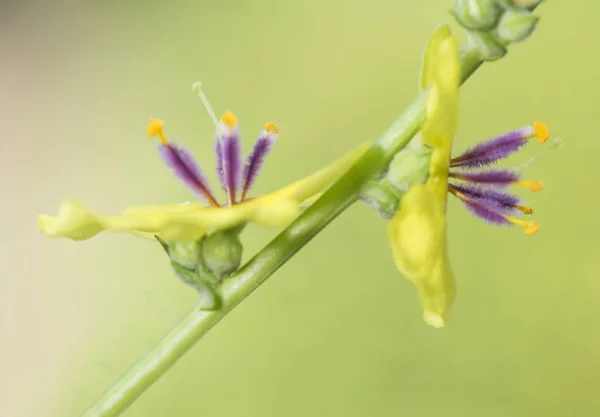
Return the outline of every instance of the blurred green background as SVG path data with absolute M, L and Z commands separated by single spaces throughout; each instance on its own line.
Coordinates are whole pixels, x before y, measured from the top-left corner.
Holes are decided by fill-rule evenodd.
M 61 200 L 76 197 L 98 212 L 115 213 L 131 205 L 187 201 L 194 197 L 168 174 L 145 132 L 148 116 L 164 118 L 168 135 L 191 148 L 212 173 L 213 126 L 189 86 L 200 79 L 217 112 L 232 109 L 240 118 L 247 150 L 265 121 L 276 122 L 282 133 L 254 192 L 265 192 L 315 170 L 353 146 L 382 132 L 415 96 L 421 50 L 435 25 L 450 20 L 448 0 L 298 1 L 265 0 L 193 1 L 111 1 L 1 1 L 0 74 L 2 131 L 0 175 L 3 248 L 0 254 L 0 417 L 67 417 L 79 414 L 194 305 L 194 294 L 175 279 L 159 245 L 124 235 L 104 234 L 83 243 L 48 239 L 35 229 L 37 213 L 55 213 Z M 550 1 L 538 11 L 543 18 L 533 38 L 512 48 L 506 59 L 485 66 L 462 90 L 461 122 L 454 149 L 461 150 L 483 138 L 541 119 L 564 141 L 563 149 L 546 155 L 527 170 L 527 178 L 545 180 L 543 193 L 523 193 L 543 228 L 536 236 L 526 236 L 518 229 L 497 229 L 472 218 L 456 200 L 449 205 L 449 246 L 459 291 L 450 326 L 440 331 L 424 325 L 414 287 L 395 271 L 385 234 L 385 222 L 359 204 L 335 221 L 219 325 L 124 414 L 128 417 L 187 416 L 561 416 L 596 416 L 600 407 L 599 241 L 600 221 L 597 215 L 600 145 L 595 128 L 599 90 L 597 2 Z M 264 245 L 276 232 L 250 227 L 244 237 L 248 256 Z M 537 145 L 511 160 L 518 164 L 543 149 Z

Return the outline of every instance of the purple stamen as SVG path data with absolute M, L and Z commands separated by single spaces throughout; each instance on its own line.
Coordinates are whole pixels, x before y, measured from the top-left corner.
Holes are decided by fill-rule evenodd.
M 492 186 L 504 187 L 519 180 L 521 176 L 517 173 L 509 170 L 488 170 L 490 171 L 485 171 L 473 173 L 465 172 L 450 172 L 449 176 L 460 180 L 491 185 Z
M 525 127 L 496 137 L 483 142 L 468 150 L 459 156 L 451 160 L 451 167 L 476 168 L 487 166 L 507 157 L 518 150 L 527 143 L 526 139 L 530 137 L 534 131 L 532 127 Z
M 242 165 L 240 151 L 240 139 L 238 129 L 237 127 L 230 127 L 224 124 L 223 130 L 222 157 L 224 178 L 230 204 L 235 204 L 235 199 L 239 184 L 241 180 L 241 167 Z
M 210 191 L 207 181 L 193 157 L 188 151 L 172 143 L 168 145 L 160 144 L 158 149 L 161 156 L 166 165 L 170 167 L 176 177 L 178 178 L 186 185 L 198 194 L 209 201 L 211 205 L 218 207 L 219 205 Z
M 493 189 L 470 186 L 458 186 L 453 184 L 449 184 L 449 190 L 462 195 L 472 202 L 477 203 L 489 209 L 497 210 L 504 214 L 510 214 L 516 211 L 516 207 L 520 201 L 518 197 L 509 193 L 501 192 Z
M 227 189 L 224 176 L 223 161 L 223 155 L 222 144 L 219 136 L 217 134 L 216 137 L 215 148 L 216 162 L 217 162 L 216 166 L 216 170 L 222 188 L 225 192 Z
M 481 202 L 466 200 L 461 200 L 469 211 L 479 218 L 488 223 L 499 225 L 509 225 L 510 223 L 503 215 L 495 211 L 495 208 L 487 206 Z
M 263 130 L 258 138 L 250 155 L 248 156 L 247 161 L 244 167 L 244 174 L 243 172 L 244 183 L 241 201 L 244 201 L 248 192 L 254 183 L 267 155 L 270 151 L 277 137 L 276 133 L 264 130 Z

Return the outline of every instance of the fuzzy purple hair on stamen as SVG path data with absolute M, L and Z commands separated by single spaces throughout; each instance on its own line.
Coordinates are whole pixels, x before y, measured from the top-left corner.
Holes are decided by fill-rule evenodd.
M 206 199 L 210 199 L 211 193 L 207 181 L 193 157 L 187 150 L 172 143 L 168 146 L 160 144 L 158 148 L 161 157 L 165 163 L 173 172 L 176 177 L 199 195 Z
M 252 187 L 258 175 L 266 157 L 272 148 L 274 142 L 274 138 L 272 134 L 266 133 L 263 132 L 258 138 L 250 155 L 248 156 L 247 161 L 244 167 L 244 172 L 243 176 L 244 180 L 244 185 L 243 189 L 245 193 Z
M 528 133 L 527 128 L 522 128 L 496 137 L 478 144 L 474 147 L 469 149 L 457 157 L 451 159 L 451 167 L 460 167 L 470 169 L 479 168 L 491 165 L 502 159 L 503 159 L 516 152 L 523 146 L 527 144 L 526 137 Z
M 471 186 L 458 186 L 453 184 L 449 184 L 449 189 L 453 190 L 467 197 L 471 200 L 484 206 L 490 209 L 501 212 L 503 214 L 510 214 L 516 211 L 515 206 L 520 203 L 520 198 L 510 193 L 500 192 L 494 189 Z
M 495 211 L 494 207 L 489 207 L 484 204 L 480 202 L 462 201 L 465 205 L 469 211 L 479 218 L 488 223 L 499 225 L 508 225 L 510 224 L 502 215 Z
M 240 181 L 242 165 L 240 147 L 240 138 L 236 128 L 223 136 L 223 142 L 222 146 L 223 156 L 223 167 L 225 183 L 231 200 L 234 200 L 237 192 Z
M 216 136 L 215 148 L 216 162 L 216 170 L 221 186 L 224 191 L 227 189 L 224 176 L 223 161 L 223 155 L 222 144 L 219 136 Z
M 487 171 L 477 172 L 473 173 L 469 172 L 450 172 L 451 176 L 455 175 L 457 179 L 461 180 L 490 185 L 490 186 L 505 187 L 514 182 L 520 179 L 520 175 L 516 172 L 508 170 L 489 170 Z

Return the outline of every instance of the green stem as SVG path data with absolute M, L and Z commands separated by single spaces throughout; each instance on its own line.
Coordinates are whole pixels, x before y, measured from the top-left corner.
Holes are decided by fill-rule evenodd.
M 87 410 L 83 417 L 105 417 L 118 416 L 158 379 L 206 333 L 238 304 L 297 252 L 331 221 L 358 199 L 361 185 L 382 171 L 398 151 L 405 147 L 417 132 L 424 116 L 427 91 L 418 96 L 414 101 L 375 142 L 368 152 L 317 201 L 237 272 L 225 281 L 221 288 L 225 307 L 217 311 L 204 311 L 196 307 L 143 357 Z M 462 55 L 461 63 L 463 83 L 482 63 L 475 52 L 466 50 Z

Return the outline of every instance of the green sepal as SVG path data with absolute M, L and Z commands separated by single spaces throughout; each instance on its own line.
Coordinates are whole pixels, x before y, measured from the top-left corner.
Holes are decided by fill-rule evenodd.
M 502 8 L 496 4 L 494 0 L 454 0 L 451 12 L 460 25 L 469 30 L 478 30 L 487 31 L 493 29 L 496 25 L 502 13 Z
M 211 311 L 221 309 L 223 304 L 222 298 L 216 288 L 215 283 L 212 279 L 206 279 L 211 276 L 199 273 L 198 269 L 194 270 L 186 269 L 178 263 L 174 261 L 171 261 L 171 265 L 177 276 L 186 284 L 192 287 L 197 291 L 199 298 L 199 303 L 202 309 Z
M 387 181 L 375 182 L 377 181 L 369 181 L 361 190 L 361 200 L 367 205 L 377 211 L 382 218 L 389 220 L 394 216 L 397 211 L 401 198 L 404 193 L 395 188 L 392 184 Z
M 163 249 L 171 259 L 171 265 L 178 278 L 184 283 L 195 289 L 199 297 L 199 302 L 203 309 L 210 310 L 219 310 L 222 306 L 222 299 L 217 290 L 220 280 L 204 265 L 200 256 L 200 250 L 201 242 L 188 243 L 182 244 L 176 242 L 169 244 L 156 235 L 155 237 Z M 186 253 L 185 248 L 191 249 L 190 253 Z M 175 248 L 179 250 L 172 250 Z
M 424 182 L 428 177 L 432 151 L 430 148 L 421 146 L 418 148 L 406 148 L 397 154 L 389 165 L 384 178 L 394 187 L 401 191 L 407 191 L 411 185 Z
M 502 16 L 496 30 L 496 34 L 499 39 L 514 43 L 523 41 L 529 37 L 534 30 L 540 18 L 532 15 L 530 11 L 523 9 L 512 8 L 507 10 Z
M 499 59 L 506 55 L 507 51 L 506 45 L 507 43 L 490 33 L 484 32 L 472 31 L 468 33 L 468 44 L 471 49 L 475 49 L 478 53 L 481 60 L 491 62 Z
M 238 237 L 244 226 L 231 229 L 218 231 L 205 237 L 200 243 L 202 264 L 219 279 L 225 278 L 239 269 L 241 262 L 243 251 L 243 245 Z
M 200 261 L 201 263 L 201 242 L 167 242 L 155 235 L 154 236 L 171 259 L 187 269 L 193 270 Z
M 166 254 L 170 256 L 168 244 L 157 235 L 154 235 L 155 239 L 159 242 L 161 246 L 166 253 Z
M 360 196 L 362 201 L 371 208 L 375 209 L 382 218 L 389 220 L 396 214 L 400 203 L 404 195 L 413 185 L 425 182 L 429 174 L 432 151 L 429 147 L 420 146 L 417 148 L 406 148 L 397 154 L 389 165 L 383 178 L 378 181 L 370 181 L 365 184 L 361 190 Z
M 543 0 L 513 0 L 512 3 L 513 6 L 531 11 L 537 7 Z

